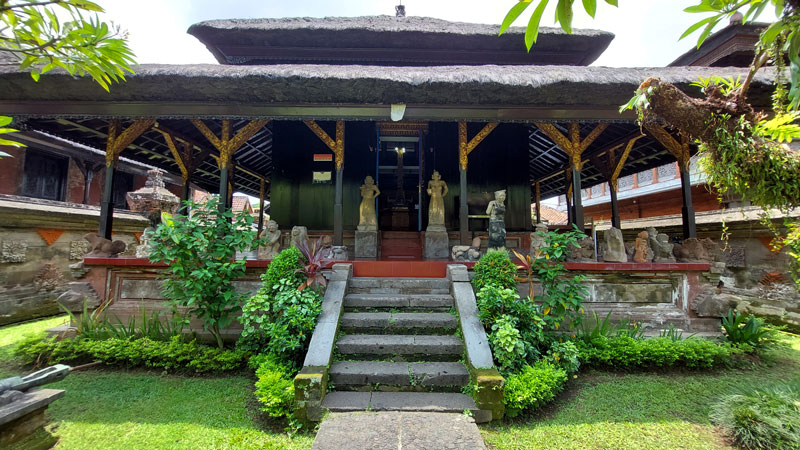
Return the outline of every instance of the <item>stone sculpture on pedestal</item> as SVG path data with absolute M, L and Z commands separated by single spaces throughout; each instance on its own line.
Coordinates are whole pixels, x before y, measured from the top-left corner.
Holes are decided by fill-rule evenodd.
M 115 257 L 120 253 L 124 252 L 126 247 L 125 241 L 117 240 L 113 241 L 100 237 L 93 233 L 87 233 L 83 238 L 90 243 L 90 252 L 85 256 L 90 257 Z
M 261 233 L 260 238 L 265 241 L 258 249 L 258 259 L 269 260 L 274 259 L 280 251 L 281 241 L 280 243 L 281 235 L 278 223 L 273 220 L 269 220 Z
M 432 177 L 428 184 L 427 192 L 430 197 L 428 220 L 428 226 L 425 233 L 425 239 L 424 256 L 427 258 L 448 258 L 449 241 L 444 221 L 445 214 L 444 203 L 444 198 L 448 192 L 447 184 L 441 178 L 440 174 L 434 170 Z
M 359 222 L 355 236 L 355 256 L 359 257 L 372 258 L 377 257 L 377 217 L 375 207 L 375 199 L 381 192 L 374 183 L 374 179 L 370 176 L 366 176 L 364 185 L 360 186 L 360 190 L 362 199 L 359 210 Z
M 494 192 L 495 199 L 488 204 L 486 212 L 489 216 L 489 240 L 488 247 L 491 249 L 497 249 L 504 248 L 506 243 L 506 233 L 504 217 L 506 206 L 505 208 L 504 202 L 506 198 L 506 190 L 499 190 Z
M 649 240 L 649 244 L 654 256 L 652 261 L 662 263 L 669 263 L 676 262 L 676 259 L 673 253 L 674 244 L 669 242 L 669 236 L 663 233 L 659 233 L 653 228 L 648 228 Z
M 173 214 L 177 211 L 180 203 L 180 199 L 166 188 L 163 179 L 163 171 L 156 168 L 148 171 L 148 177 L 143 188 L 137 190 L 126 194 L 126 198 L 130 211 L 135 212 L 149 213 L 154 210 L 163 211 Z
M 604 231 L 603 255 L 603 260 L 607 262 L 627 262 L 628 258 L 622 234 L 619 229 L 613 227 Z

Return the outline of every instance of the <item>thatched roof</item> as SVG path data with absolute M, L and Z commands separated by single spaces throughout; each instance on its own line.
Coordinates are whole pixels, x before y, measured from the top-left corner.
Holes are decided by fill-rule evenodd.
M 401 102 L 419 109 L 438 107 L 497 110 L 519 108 L 538 108 L 545 112 L 557 111 L 559 119 L 569 118 L 569 109 L 612 110 L 617 119 L 616 108 L 627 101 L 642 81 L 653 75 L 689 91 L 698 90 L 688 85 L 702 76 L 746 76 L 746 69 L 687 67 L 646 68 L 573 67 L 553 66 L 479 66 L 415 67 L 393 70 L 372 66 L 279 65 L 267 66 L 182 65 L 144 65 L 135 67 L 136 74 L 128 76 L 128 82 L 112 86 L 110 93 L 104 91 L 88 78 L 74 78 L 62 71 L 49 72 L 37 83 L 13 66 L 0 66 L 0 108 L 10 115 L 87 115 L 168 116 L 245 117 L 252 116 L 299 117 L 305 115 L 290 108 L 300 106 L 327 107 L 325 118 L 353 118 L 346 112 L 349 106 L 385 106 Z M 772 81 L 770 71 L 762 71 L 757 75 L 751 88 L 750 100 L 756 105 L 769 105 Z M 381 109 L 360 118 L 386 120 L 389 111 Z M 479 116 L 466 116 L 455 109 L 447 119 L 472 118 L 479 120 Z M 525 116 L 494 117 L 501 120 L 524 120 Z
M 594 61 L 608 46 L 615 35 L 607 32 L 594 30 L 576 30 L 570 35 L 557 28 L 541 28 L 537 44 L 532 52 L 526 52 L 523 37 L 525 28 L 513 27 L 502 36 L 498 36 L 499 25 L 493 25 L 453 22 L 425 17 L 364 16 L 350 17 L 214 20 L 197 23 L 187 31 L 205 44 L 221 64 L 259 64 L 292 63 L 406 65 L 497 64 L 546 64 L 587 65 Z

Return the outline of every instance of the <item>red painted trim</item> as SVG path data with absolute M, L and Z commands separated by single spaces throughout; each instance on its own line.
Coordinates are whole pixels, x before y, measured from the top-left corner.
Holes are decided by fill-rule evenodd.
M 446 267 L 450 264 L 463 264 L 471 269 L 475 263 L 471 262 L 458 262 L 443 260 L 439 261 L 407 260 L 358 260 L 354 261 L 340 261 L 344 263 L 352 263 L 354 267 L 354 277 L 405 277 L 428 278 L 442 278 L 446 276 Z M 706 263 L 618 263 L 596 262 L 569 262 L 564 265 L 569 270 L 599 272 L 701 272 L 710 270 L 710 265 Z M 136 267 L 166 267 L 166 264 L 152 263 L 146 258 L 87 258 L 83 259 L 86 266 Z M 270 260 L 246 260 L 246 268 L 267 268 Z

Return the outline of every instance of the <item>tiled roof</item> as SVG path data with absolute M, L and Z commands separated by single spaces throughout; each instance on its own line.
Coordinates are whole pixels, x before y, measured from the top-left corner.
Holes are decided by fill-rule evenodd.
M 567 224 L 568 219 L 568 215 L 566 213 L 554 208 L 545 205 L 541 205 L 540 210 L 541 217 L 542 221 L 552 225 L 562 225 Z M 532 213 L 535 214 L 535 203 L 532 207 Z
M 249 198 L 245 196 L 240 196 L 234 195 L 232 200 L 232 210 L 235 212 L 246 211 L 252 213 L 253 209 L 249 202 Z

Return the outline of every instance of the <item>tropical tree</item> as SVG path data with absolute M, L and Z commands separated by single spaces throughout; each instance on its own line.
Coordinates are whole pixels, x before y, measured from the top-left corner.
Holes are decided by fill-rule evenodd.
M 19 61 L 19 69 L 29 71 L 34 81 L 38 81 L 41 74 L 57 68 L 65 69 L 72 76 L 88 75 L 107 91 L 113 82 L 125 81 L 125 72 L 133 73 L 131 67 L 134 63 L 134 55 L 126 42 L 127 34 L 117 26 L 103 22 L 97 15 L 105 10 L 97 4 L 87 0 L 0 0 L 0 52 Z M 5 127 L 12 121 L 9 117 L 0 116 L 0 135 L 16 131 Z M 0 138 L 0 144 L 21 147 L 20 143 Z M 0 153 L 0 157 L 9 155 Z
M 800 109 L 800 0 L 698 0 L 697 4 L 684 9 L 688 13 L 702 15 L 701 19 L 684 31 L 681 39 L 698 32 L 697 47 L 701 46 L 719 23 L 740 13 L 742 23 L 756 20 L 768 8 L 774 8 L 777 20 L 767 26 L 761 34 L 749 72 L 744 80 L 713 77 L 698 80 L 695 85 L 703 96 L 695 97 L 688 95 L 673 85 L 654 77 L 644 80 L 633 97 L 621 110 L 635 109 L 641 125 L 664 124 L 678 131 L 684 139 L 698 144 L 701 157 L 700 162 L 708 177 L 708 183 L 722 194 L 735 194 L 764 209 L 764 221 L 771 226 L 769 211 L 775 208 L 785 212 L 800 206 L 800 152 L 790 149 L 785 143 L 800 137 Z M 521 0 L 510 9 L 501 26 L 501 34 L 528 9 L 535 4 L 526 28 L 525 41 L 529 51 L 537 39 L 541 18 L 548 4 L 556 3 L 555 19 L 566 33 L 571 33 L 575 0 Z M 774 66 L 775 88 L 771 113 L 756 110 L 747 101 L 747 93 L 756 73 L 767 65 Z M 800 221 L 785 219 L 787 236 L 778 238 L 795 262 L 795 280 L 800 285 Z M 592 17 L 596 14 L 598 0 L 582 0 L 582 9 Z M 603 0 L 608 4 L 617 6 L 617 0 Z

